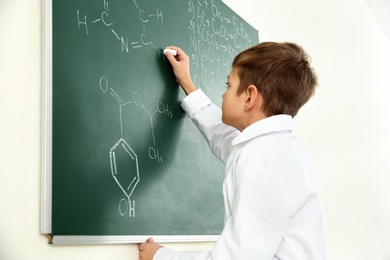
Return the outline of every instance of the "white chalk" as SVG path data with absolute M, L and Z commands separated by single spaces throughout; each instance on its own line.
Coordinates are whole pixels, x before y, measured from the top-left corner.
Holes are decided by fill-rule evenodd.
M 166 48 L 166 49 L 163 50 L 164 54 L 167 52 L 169 52 L 173 54 L 175 57 L 177 55 L 177 51 L 175 50 Z

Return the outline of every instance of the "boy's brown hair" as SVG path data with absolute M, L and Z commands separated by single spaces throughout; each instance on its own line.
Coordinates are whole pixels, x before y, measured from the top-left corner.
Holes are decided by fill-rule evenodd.
M 255 85 L 262 96 L 264 100 L 264 111 L 267 116 L 282 114 L 287 114 L 293 117 L 297 114 L 299 110 L 314 94 L 317 83 L 317 78 L 315 72 L 311 67 L 309 58 L 301 46 L 293 43 L 285 43 L 263 42 L 239 53 L 235 58 L 233 62 L 233 68 L 238 69 L 238 75 L 240 79 L 240 84 L 237 95 L 241 93 L 251 84 Z

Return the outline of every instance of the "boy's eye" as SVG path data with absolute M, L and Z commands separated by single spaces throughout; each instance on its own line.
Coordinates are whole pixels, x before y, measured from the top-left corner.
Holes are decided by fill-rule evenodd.
M 226 86 L 229 87 L 229 82 L 225 82 Z

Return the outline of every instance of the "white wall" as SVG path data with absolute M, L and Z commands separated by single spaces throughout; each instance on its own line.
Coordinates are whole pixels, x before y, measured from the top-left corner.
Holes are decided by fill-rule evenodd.
M 228 4 L 258 29 L 261 41 L 294 41 L 304 46 L 312 58 L 320 80 L 320 86 L 315 97 L 302 109 L 296 120 L 297 134 L 309 151 L 316 172 L 319 191 L 321 198 L 325 225 L 326 245 L 328 259 L 337 260 L 390 260 L 390 137 L 390 112 L 389 97 L 390 40 L 382 30 L 367 4 L 364 0 L 297 0 L 293 1 L 285 0 L 228 0 Z M 47 246 L 47 239 L 39 234 L 40 170 L 42 68 L 41 49 L 41 0 L 0 0 L 0 259 L 53 259 L 57 260 L 74 259 L 138 259 L 136 245 L 75 246 L 55 247 Z M 211 243 L 166 245 L 179 249 L 200 249 L 213 247 Z

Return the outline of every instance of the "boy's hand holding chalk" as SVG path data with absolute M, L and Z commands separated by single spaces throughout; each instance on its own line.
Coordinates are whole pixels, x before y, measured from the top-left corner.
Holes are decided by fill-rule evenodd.
M 180 48 L 173 46 L 167 46 L 164 50 L 164 55 L 167 55 L 167 58 L 170 62 L 172 66 L 174 73 L 175 74 L 177 83 L 181 86 L 186 93 L 187 95 L 196 90 L 197 89 L 193 82 L 192 81 L 190 74 L 190 62 L 189 58 Z M 172 56 L 168 54 L 168 56 L 167 53 L 171 53 L 173 55 Z

